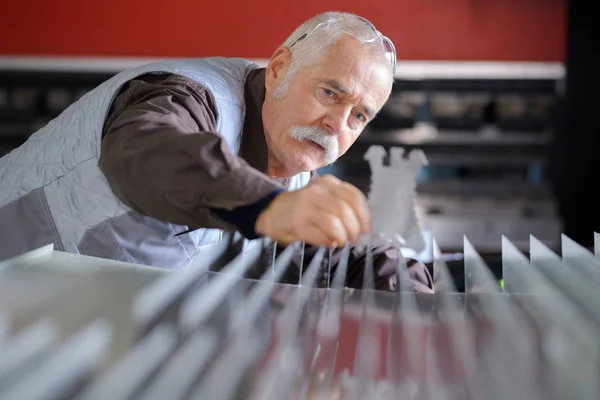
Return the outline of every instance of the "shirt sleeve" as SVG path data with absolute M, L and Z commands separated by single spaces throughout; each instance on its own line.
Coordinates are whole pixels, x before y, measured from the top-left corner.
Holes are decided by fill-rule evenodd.
M 196 83 L 178 75 L 149 75 L 130 81 L 120 92 L 113 103 L 104 126 L 99 165 L 116 196 L 135 211 L 165 221 L 195 229 L 201 228 L 238 229 L 235 224 L 220 217 L 214 210 L 221 210 L 225 216 L 230 211 L 255 204 L 284 188 L 265 174 L 253 168 L 243 159 L 232 153 L 225 140 L 216 130 L 218 116 L 211 94 Z

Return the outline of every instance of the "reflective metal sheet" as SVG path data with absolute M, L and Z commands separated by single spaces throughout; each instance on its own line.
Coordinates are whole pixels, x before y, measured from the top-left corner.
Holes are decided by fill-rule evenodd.
M 27 257 L 0 272 L 0 315 L 5 316 L 5 334 L 0 346 L 0 399 L 18 395 L 25 399 L 163 399 L 396 399 L 535 399 L 598 399 L 600 303 L 595 254 L 564 239 L 563 258 L 532 237 L 529 257 L 514 246 L 508 237 L 503 239 L 503 266 L 504 290 L 474 247 L 465 239 L 466 293 L 457 293 L 449 267 L 435 250 L 433 273 L 435 294 L 413 293 L 407 283 L 405 259 L 399 258 L 397 292 L 374 291 L 371 256 L 366 257 L 364 288 L 357 290 L 345 288 L 347 247 L 329 286 L 316 288 L 316 279 L 325 267 L 328 249 L 323 248 L 307 263 L 303 261 L 301 279 L 296 285 L 279 283 L 293 255 L 303 244 L 291 245 L 271 261 L 257 280 L 244 277 L 259 258 L 272 257 L 271 243 L 248 249 L 235 240 L 181 275 L 95 259 L 96 267 L 78 268 L 91 262 L 87 257 L 52 253 L 49 258 Z

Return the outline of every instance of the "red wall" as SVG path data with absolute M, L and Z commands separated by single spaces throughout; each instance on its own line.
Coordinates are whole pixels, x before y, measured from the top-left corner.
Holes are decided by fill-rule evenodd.
M 280 1 L 268 0 L 245 1 L 173 0 L 164 2 L 157 0 L 113 0 L 95 1 L 67 0 L 0 1 L 0 55 L 81 55 L 166 57 L 223 55 L 266 59 L 295 26 L 316 13 L 332 9 L 356 12 L 368 18 L 395 42 L 400 60 L 493 60 L 516 61 L 562 61 L 564 56 L 565 0 L 301 0 Z

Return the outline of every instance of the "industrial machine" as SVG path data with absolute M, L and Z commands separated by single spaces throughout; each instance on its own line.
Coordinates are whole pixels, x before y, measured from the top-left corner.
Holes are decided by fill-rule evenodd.
M 0 263 L 0 400 L 99 399 L 211 399 L 392 399 L 447 400 L 484 399 L 595 400 L 600 395 L 598 377 L 600 370 L 599 326 L 600 246 L 593 253 L 562 236 L 562 258 L 532 235 L 529 259 L 505 236 L 502 241 L 503 282 L 496 280 L 468 238 L 464 238 L 465 293 L 458 293 L 438 248 L 433 269 L 435 294 L 415 293 L 407 289 L 402 258 L 398 266 L 398 292 L 373 291 L 373 267 L 367 256 L 363 289 L 345 289 L 346 267 L 343 256 L 326 288 L 315 285 L 327 249 L 322 248 L 308 264 L 302 266 L 298 283 L 281 283 L 289 268 L 292 253 L 300 244 L 294 243 L 273 259 L 264 259 L 273 244 L 266 239 L 261 246 L 246 247 L 246 241 L 233 234 L 183 271 L 169 271 L 54 251 L 51 245 Z M 249 278 L 257 265 L 264 265 L 259 278 Z

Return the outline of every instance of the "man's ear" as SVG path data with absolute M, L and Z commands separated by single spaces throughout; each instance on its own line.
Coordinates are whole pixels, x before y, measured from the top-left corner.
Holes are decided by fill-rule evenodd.
M 275 51 L 266 69 L 265 87 L 268 92 L 272 92 L 282 81 L 291 63 L 291 53 L 288 47 L 282 46 Z

